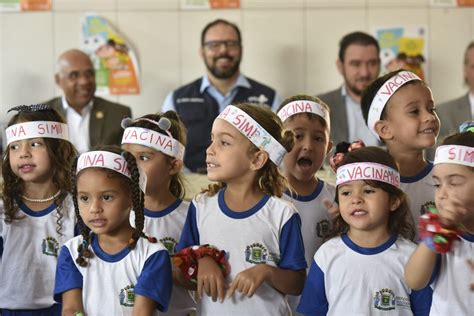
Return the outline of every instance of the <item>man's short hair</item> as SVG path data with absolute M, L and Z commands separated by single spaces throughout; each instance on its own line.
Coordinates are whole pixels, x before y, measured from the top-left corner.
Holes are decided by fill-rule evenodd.
M 222 19 L 217 19 L 207 24 L 204 28 L 201 34 L 201 44 L 203 47 L 204 43 L 205 35 L 210 28 L 219 24 L 223 24 L 232 27 L 236 32 L 238 37 L 238 41 L 241 42 L 241 34 L 239 29 L 237 25 L 226 20 Z
M 347 47 L 354 44 L 359 45 L 366 46 L 375 45 L 378 54 L 380 52 L 380 48 L 378 43 L 376 39 L 372 36 L 368 34 L 363 32 L 357 31 L 358 32 L 353 32 L 346 35 L 342 38 L 339 44 L 339 59 L 342 63 L 344 60 L 345 54 Z

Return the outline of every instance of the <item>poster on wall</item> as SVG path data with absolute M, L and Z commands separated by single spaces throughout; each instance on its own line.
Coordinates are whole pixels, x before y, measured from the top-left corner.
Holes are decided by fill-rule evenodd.
M 222 9 L 235 9 L 240 8 L 240 0 L 180 0 L 180 6 L 182 10 L 201 10 Z
M 51 0 L 0 0 L 0 12 L 10 12 L 31 11 L 46 11 L 51 10 Z
M 424 79 L 428 77 L 428 71 L 426 61 L 428 57 L 427 42 L 427 32 L 426 27 L 422 26 L 414 27 L 407 27 L 401 26 L 399 27 L 381 27 L 375 28 L 374 33 L 380 45 L 380 55 L 382 67 L 382 74 L 403 68 L 411 71 L 417 74 L 420 78 Z
M 474 0 L 431 0 L 430 4 L 431 4 L 432 7 L 474 7 Z
M 98 15 L 92 13 L 88 13 L 83 16 L 81 26 L 82 30 L 81 35 L 81 48 L 90 56 L 95 68 L 96 74 L 97 94 L 104 95 L 110 94 L 114 95 L 133 94 L 139 94 L 140 90 L 139 81 L 139 66 L 136 55 L 130 44 L 118 30 L 111 25 L 108 20 Z

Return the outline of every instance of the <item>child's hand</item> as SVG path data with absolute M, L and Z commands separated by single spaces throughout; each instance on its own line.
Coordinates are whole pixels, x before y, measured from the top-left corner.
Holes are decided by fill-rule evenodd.
M 328 210 L 331 220 L 337 217 L 340 213 L 339 207 L 337 203 L 326 199 L 322 201 Z
M 219 298 L 220 302 L 223 302 L 225 295 L 225 288 L 223 271 L 219 267 L 217 263 L 211 258 L 207 256 L 198 259 L 197 285 L 197 289 L 198 297 L 201 298 L 203 291 L 209 296 L 211 296 L 214 302 Z
M 253 296 L 256 291 L 266 279 L 269 266 L 265 264 L 259 264 L 255 266 L 247 269 L 238 273 L 234 279 L 230 284 L 227 293 L 227 298 L 229 298 L 233 295 L 236 290 L 249 298 Z
M 421 216 L 419 221 L 419 225 L 420 237 L 424 244 L 430 249 L 435 252 L 440 253 L 445 253 L 449 252 L 454 241 L 455 240 L 459 239 L 458 235 L 462 232 L 455 228 L 449 228 L 441 223 L 440 218 L 438 214 L 430 213 L 426 213 Z
M 442 211 L 439 212 L 440 219 L 443 224 L 448 227 L 453 227 L 457 226 L 461 223 L 463 223 L 464 219 L 469 213 L 469 211 L 461 201 L 456 201 L 454 197 L 452 198 L 450 197 L 449 201 L 447 200 L 442 202 Z

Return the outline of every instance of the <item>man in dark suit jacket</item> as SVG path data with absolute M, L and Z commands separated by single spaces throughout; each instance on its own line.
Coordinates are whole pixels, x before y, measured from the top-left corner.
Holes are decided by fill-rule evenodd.
M 131 110 L 129 107 L 94 96 L 96 90 L 95 73 L 92 63 L 88 55 L 81 51 L 76 49 L 65 51 L 58 59 L 58 70 L 55 76 L 55 80 L 57 84 L 63 91 L 63 97 L 58 97 L 50 100 L 45 103 L 53 107 L 65 116 L 69 126 L 71 142 L 75 145 L 77 150 L 82 153 L 98 145 L 120 145 L 123 131 L 121 127 L 121 120 L 125 117 L 131 117 Z
M 376 136 L 372 134 L 366 125 L 362 115 L 362 111 L 360 105 L 361 93 L 370 83 L 378 77 L 380 69 L 379 48 L 377 40 L 370 35 L 362 32 L 353 32 L 344 36 L 339 43 L 339 55 L 336 63 L 339 73 L 344 77 L 344 84 L 339 88 L 318 96 L 323 101 L 330 107 L 331 131 L 331 138 L 334 144 L 336 144 L 342 141 L 351 142 L 360 137 L 367 145 L 379 145 Z

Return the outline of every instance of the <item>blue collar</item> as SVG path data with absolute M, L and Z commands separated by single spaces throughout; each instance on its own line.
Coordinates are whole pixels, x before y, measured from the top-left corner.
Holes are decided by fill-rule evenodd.
M 301 202 L 309 202 L 317 198 L 321 192 L 324 186 L 324 181 L 318 179 L 318 182 L 316 187 L 314 191 L 308 195 L 307 196 L 299 195 L 295 192 L 291 192 L 288 190 L 284 193 L 288 196 L 289 196 L 294 199 Z
M 225 202 L 224 195 L 225 189 L 223 189 L 218 192 L 218 204 L 222 212 L 226 215 L 232 218 L 237 219 L 243 219 L 251 216 L 261 209 L 266 203 L 269 200 L 270 196 L 266 195 L 263 196 L 263 197 L 256 205 L 249 209 L 245 211 L 241 212 L 237 212 L 232 210 L 227 206 Z
M 389 248 L 396 242 L 397 238 L 397 236 L 393 236 L 388 239 L 387 241 L 380 245 L 376 247 L 372 248 L 367 248 L 359 246 L 352 241 L 348 236 L 347 233 L 341 235 L 342 240 L 345 244 L 347 246 L 354 251 L 360 254 L 367 255 L 374 255 L 382 252 Z
M 144 209 L 144 213 L 146 217 L 156 218 L 160 218 L 165 216 L 169 214 L 177 208 L 178 208 L 182 201 L 181 199 L 176 199 L 173 203 L 166 208 L 162 210 L 155 211 L 155 210 Z
M 413 183 L 418 181 L 422 179 L 430 173 L 433 168 L 433 164 L 431 162 L 427 162 L 429 163 L 417 174 L 413 176 L 400 176 L 400 182 L 403 183 Z
M 96 234 L 92 233 L 91 235 L 92 237 L 92 241 L 91 246 L 95 254 L 98 257 L 102 260 L 108 262 L 117 262 L 121 260 L 127 256 L 130 252 L 131 251 L 127 246 L 123 249 L 117 253 L 112 255 L 107 253 L 103 250 L 101 248 L 98 242 L 98 238 L 97 238 Z
M 57 205 L 53 202 L 51 205 L 44 209 L 39 211 L 34 211 L 29 208 L 19 197 L 16 197 L 16 200 L 19 207 L 24 213 L 30 216 L 35 217 L 42 217 L 47 215 L 57 208 Z

